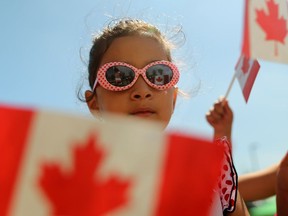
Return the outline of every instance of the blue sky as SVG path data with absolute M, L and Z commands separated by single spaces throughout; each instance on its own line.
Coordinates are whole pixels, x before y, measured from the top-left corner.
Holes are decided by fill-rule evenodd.
M 240 54 L 242 31 L 244 1 L 240 0 L 233 1 L 225 0 L 211 1 L 181 0 L 175 1 L 161 0 L 131 1 L 117 0 L 85 0 L 81 1 L 71 0 L 58 1 L 54 0 L 0 0 L 0 24 L 1 28 L 0 41 L 0 102 L 22 106 L 50 109 L 89 115 L 87 108 L 83 103 L 78 101 L 76 94 L 77 86 L 81 83 L 86 72 L 86 65 L 80 60 L 80 49 L 83 57 L 86 61 L 91 43 L 92 34 L 98 31 L 113 17 L 130 16 L 140 18 L 158 25 L 164 32 L 178 25 L 182 25 L 186 38 L 186 43 L 174 52 L 175 60 L 181 63 L 181 69 L 182 75 L 179 87 L 185 91 L 193 90 L 201 83 L 198 94 L 189 99 L 179 98 L 176 109 L 169 128 L 190 132 L 212 135 L 212 130 L 205 120 L 205 114 L 219 96 L 225 94 L 234 73 L 234 67 Z M 265 167 L 280 160 L 288 148 L 287 128 L 288 116 L 288 65 L 269 62 L 259 60 L 261 69 L 254 85 L 248 104 L 244 101 L 239 84 L 235 82 L 228 98 L 234 113 L 233 138 L 235 164 L 240 174 L 249 171 Z

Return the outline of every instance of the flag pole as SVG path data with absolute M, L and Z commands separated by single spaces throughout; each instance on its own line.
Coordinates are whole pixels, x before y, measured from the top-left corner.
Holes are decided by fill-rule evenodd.
M 228 88 L 224 97 L 226 100 L 230 92 L 234 82 L 236 78 L 236 75 L 237 71 L 235 70 L 234 74 Z

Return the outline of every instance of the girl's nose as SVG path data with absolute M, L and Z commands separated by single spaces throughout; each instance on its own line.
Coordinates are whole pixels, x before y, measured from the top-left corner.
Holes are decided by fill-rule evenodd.
M 133 100 L 137 100 L 148 99 L 152 98 L 153 94 L 152 89 L 145 81 L 142 76 L 139 76 L 137 81 L 136 82 L 133 86 L 131 90 L 131 99 Z

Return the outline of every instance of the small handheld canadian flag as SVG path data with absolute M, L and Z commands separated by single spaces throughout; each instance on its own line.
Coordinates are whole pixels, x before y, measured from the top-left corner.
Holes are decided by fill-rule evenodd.
M 0 216 L 46 216 L 50 215 L 89 216 L 111 215 L 140 216 L 208 215 L 211 210 L 211 203 L 213 199 L 213 194 L 223 162 L 224 150 L 222 146 L 214 145 L 202 138 L 174 133 L 164 134 L 159 126 L 151 123 L 115 117 L 101 123 L 81 117 L 71 116 L 39 110 L 22 109 L 0 105 Z M 232 181 L 228 179 L 229 186 L 233 189 Z M 229 193 L 222 198 L 229 200 Z M 224 170 L 229 169 L 226 164 Z M 224 189 L 229 192 L 229 187 Z
M 239 83 L 242 90 L 242 92 L 246 102 L 247 104 L 253 85 L 257 75 L 260 68 L 260 65 L 257 60 L 250 59 L 242 55 L 239 59 L 238 62 L 235 67 L 235 72 Z
M 235 67 L 235 71 L 229 86 L 225 95 L 225 98 L 227 98 L 229 93 L 236 78 L 237 78 L 241 88 L 244 98 L 246 102 L 247 103 L 256 77 L 260 68 L 260 65 L 257 60 L 250 59 L 243 55 L 241 55 Z

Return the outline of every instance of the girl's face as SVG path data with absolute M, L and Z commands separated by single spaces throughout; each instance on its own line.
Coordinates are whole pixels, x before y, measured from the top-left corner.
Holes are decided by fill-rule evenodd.
M 153 88 L 148 85 L 140 75 L 136 82 L 130 89 L 122 91 L 110 91 L 105 89 L 99 85 L 96 88 L 96 96 L 90 101 L 88 103 L 89 108 L 92 113 L 100 114 L 104 112 L 113 112 L 111 113 L 143 118 L 160 122 L 166 127 L 172 115 L 177 97 L 177 88 L 175 87 L 160 91 Z M 137 68 L 142 68 L 148 64 L 155 61 L 162 60 L 168 61 L 166 52 L 162 45 L 154 39 L 141 36 L 125 36 L 114 40 L 104 55 L 100 65 L 100 67 L 106 63 L 111 62 L 125 62 Z M 88 97 L 93 93 L 90 91 L 86 91 L 85 95 Z

